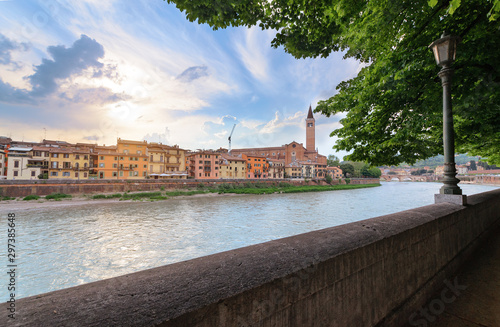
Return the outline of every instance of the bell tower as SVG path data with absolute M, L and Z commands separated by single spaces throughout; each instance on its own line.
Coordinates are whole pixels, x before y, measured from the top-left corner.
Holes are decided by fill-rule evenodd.
M 309 152 L 314 152 L 315 150 L 315 119 L 314 119 L 312 110 L 311 105 L 310 105 L 307 118 L 306 119 L 306 150 Z

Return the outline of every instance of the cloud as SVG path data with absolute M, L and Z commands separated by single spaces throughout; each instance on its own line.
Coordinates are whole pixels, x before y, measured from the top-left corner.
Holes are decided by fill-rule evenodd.
M 83 139 L 90 141 L 98 141 L 100 139 L 99 136 L 95 135 L 90 135 L 92 136 L 84 136 Z
M 52 46 L 48 46 L 48 51 L 54 60 L 47 59 L 43 59 L 41 64 L 35 67 L 35 74 L 31 75 L 27 77 L 33 87 L 31 94 L 35 96 L 44 96 L 52 93 L 58 89 L 57 80 L 62 80 L 70 77 L 90 68 L 98 72 L 105 66 L 98 60 L 104 57 L 104 49 L 101 44 L 85 35 L 81 35 L 80 39 L 74 42 L 70 48 L 66 48 L 64 45 Z
M 26 43 L 18 43 L 9 39 L 2 34 L 0 34 L 0 64 L 5 65 L 12 65 L 14 70 L 21 68 L 17 62 L 12 61 L 11 52 L 16 50 L 21 51 L 27 51 L 30 46 Z
M 208 69 L 206 66 L 194 66 L 187 69 L 177 76 L 176 79 L 182 82 L 188 83 L 197 79 L 204 77 L 209 76 Z
M 143 139 L 149 142 L 155 142 L 165 144 L 169 144 L 170 135 L 170 131 L 168 127 L 165 127 L 164 133 L 153 133 L 149 134 L 149 133 L 144 136 Z
M 270 56 L 269 54 L 270 48 L 269 44 L 275 32 L 271 31 L 262 31 L 255 26 L 244 31 L 243 41 L 238 41 L 235 43 L 236 49 L 245 68 L 260 82 L 268 82 L 269 78 L 269 64 Z
M 29 95 L 27 91 L 20 89 L 14 87 L 8 83 L 4 83 L 1 79 L 0 81 L 0 102 L 3 102 L 15 104 L 20 104 L 24 103 L 26 104 L 33 103 L 33 101 Z
M 114 93 L 109 89 L 104 87 L 92 88 L 76 88 L 74 87 L 60 94 L 60 97 L 68 100 L 75 103 L 82 103 L 101 106 L 109 103 L 113 103 L 125 100 L 130 99 L 130 96 L 123 94 L 118 94 Z

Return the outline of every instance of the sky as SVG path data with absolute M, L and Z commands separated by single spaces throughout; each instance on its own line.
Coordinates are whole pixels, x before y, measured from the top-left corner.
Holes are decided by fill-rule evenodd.
M 207 25 L 189 22 L 176 7 L 161 0 L 94 0 L 64 1 L 0 0 L 0 135 L 19 140 L 38 142 L 45 139 L 113 145 L 118 137 L 129 140 L 144 140 L 179 146 L 188 150 L 228 148 L 228 135 L 236 123 L 232 139 L 232 148 L 279 146 L 295 141 L 305 144 L 305 120 L 309 106 L 334 95 L 338 84 L 355 76 L 361 67 L 354 59 L 343 60 L 343 53 L 333 53 L 326 59 L 296 59 L 281 48 L 273 49 L 270 44 L 276 32 L 255 27 L 230 28 L 215 31 Z M 339 126 L 340 114 L 328 118 L 316 113 L 316 146 L 322 155 L 335 154 L 341 158 L 347 153 L 332 150 L 335 140 L 328 135 Z

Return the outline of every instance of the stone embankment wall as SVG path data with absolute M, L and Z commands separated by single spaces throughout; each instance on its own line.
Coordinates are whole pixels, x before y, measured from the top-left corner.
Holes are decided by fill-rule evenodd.
M 469 196 L 467 207 L 446 203 L 437 204 L 276 240 L 88 284 L 18 300 L 16 304 L 18 326 L 260 326 L 404 326 L 437 290 L 443 289 L 445 278 L 453 283 L 456 270 L 466 260 L 492 227 L 500 222 L 500 190 Z
M 477 175 L 475 176 L 457 176 L 458 179 L 463 183 L 482 184 L 485 184 L 500 185 L 500 176 L 486 175 Z
M 210 186 L 226 183 L 242 184 L 249 183 L 258 183 L 272 185 L 282 182 L 290 183 L 296 185 L 327 185 L 324 180 L 310 180 L 307 182 L 303 180 L 273 180 L 269 179 L 249 180 L 228 180 L 226 179 L 206 180 L 184 179 L 186 180 L 130 180 L 126 181 L 108 180 L 62 181 L 53 181 L 49 180 L 43 181 L 38 180 L 28 181 L 4 181 L 0 182 L 0 196 L 19 197 L 23 197 L 29 195 L 37 195 L 41 196 L 54 193 L 77 194 L 107 193 L 145 191 L 156 191 L 162 188 L 169 189 L 190 189 L 197 188 L 199 185 Z M 379 179 L 350 179 L 350 184 L 362 184 L 379 183 Z M 334 180 L 331 184 L 345 184 L 345 180 Z

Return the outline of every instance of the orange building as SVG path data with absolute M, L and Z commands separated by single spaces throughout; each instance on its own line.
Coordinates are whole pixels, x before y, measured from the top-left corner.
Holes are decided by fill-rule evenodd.
M 246 160 L 247 168 L 246 174 L 248 179 L 253 179 L 268 178 L 269 170 L 269 164 L 265 156 L 252 155 L 242 154 L 242 158 Z
M 146 178 L 147 174 L 148 158 L 146 154 L 147 150 L 147 141 L 135 141 L 123 140 L 119 138 L 116 146 L 96 146 L 97 156 L 97 163 L 98 179 L 142 179 Z
M 198 179 L 216 179 L 220 178 L 219 166 L 219 162 L 220 154 L 212 151 L 198 151 L 200 152 L 191 153 L 186 155 L 186 166 L 190 177 Z

